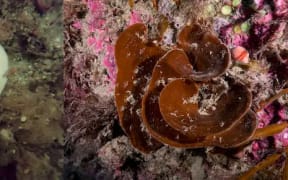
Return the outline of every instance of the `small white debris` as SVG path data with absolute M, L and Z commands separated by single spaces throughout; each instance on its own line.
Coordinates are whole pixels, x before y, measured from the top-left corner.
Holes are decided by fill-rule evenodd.
M 168 78 L 167 81 L 168 79 L 168 83 L 169 83 L 176 79 L 177 78 Z
M 219 137 L 219 142 L 222 143 L 223 139 L 222 137 Z
M 27 117 L 25 116 L 21 116 L 20 121 L 23 123 L 27 121 Z
M 130 108 L 129 110 L 130 114 L 133 114 L 133 108 Z
M 152 43 L 154 44 L 158 44 L 158 41 L 157 40 L 153 40 Z
M 191 122 L 191 123 L 195 120 L 190 117 L 189 118 L 189 122 Z
M 0 137 L 2 137 L 2 139 L 7 141 L 12 142 L 14 141 L 14 137 L 12 132 L 10 131 L 12 130 L 6 129 L 1 129 L 0 132 Z
M 191 43 L 190 47 L 195 49 L 198 48 L 198 44 L 196 43 Z
M 199 99 L 198 93 L 197 95 L 196 93 L 195 95 L 186 99 L 183 98 L 183 104 L 197 104 Z
M 140 117 L 141 117 L 141 109 L 140 108 L 136 110 L 136 114 Z
M 157 96 L 153 96 L 151 99 L 152 102 L 155 103 L 158 101 L 158 97 Z
M 126 101 L 127 99 L 127 103 L 128 101 L 131 105 L 135 105 L 136 103 L 136 101 L 133 95 L 134 94 L 130 94 L 127 98 Z
M 278 102 L 282 105 L 288 104 L 288 94 L 284 94 L 286 95 L 282 95 L 278 100 Z
M 136 36 L 144 42 L 146 41 L 146 39 L 144 35 L 140 35 L 139 33 L 136 33 Z
M 170 113 L 170 115 L 177 117 L 177 115 L 174 111 L 173 113 Z
M 223 127 L 225 124 L 225 122 L 223 121 L 220 122 L 220 127 Z
M 179 134 L 177 134 L 176 139 L 179 140 Z
M 163 85 L 164 86 L 166 84 L 164 79 L 159 79 L 161 80 L 156 81 L 156 86 L 160 86 Z
M 152 77 L 144 76 L 144 80 L 145 78 L 146 82 L 150 82 L 151 78 Z
M 142 133 L 143 132 L 147 131 L 146 130 L 146 128 L 142 122 L 140 125 Z
M 227 93 L 229 88 L 229 86 L 228 82 L 223 79 L 222 77 L 220 80 L 221 85 L 223 85 L 225 89 L 225 92 L 223 93 Z
M 184 126 L 183 129 L 184 132 L 188 132 L 189 128 Z
M 207 115 L 208 117 L 209 113 L 207 111 L 207 109 L 203 108 L 199 108 L 198 111 L 199 114 L 202 115 Z
M 136 74 L 140 71 L 139 70 L 137 67 L 134 71 L 134 74 Z

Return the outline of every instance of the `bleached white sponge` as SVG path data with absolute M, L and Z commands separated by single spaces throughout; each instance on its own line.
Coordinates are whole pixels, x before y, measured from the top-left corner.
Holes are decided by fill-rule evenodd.
M 1 93 L 4 88 L 7 81 L 6 72 L 7 74 L 8 68 L 8 57 L 4 49 L 1 45 L 0 43 L 0 95 Z

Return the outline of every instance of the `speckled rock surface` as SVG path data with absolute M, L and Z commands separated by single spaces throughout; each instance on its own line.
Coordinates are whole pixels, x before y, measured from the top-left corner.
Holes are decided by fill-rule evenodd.
M 202 26 L 213 29 L 230 49 L 239 44 L 245 46 L 248 33 L 241 30 L 240 34 L 234 30 L 237 23 L 245 19 L 251 21 L 258 17 L 258 11 L 248 11 L 252 17 L 241 16 L 242 10 L 234 6 L 230 15 L 221 15 L 221 8 L 231 1 L 197 1 L 183 0 L 178 7 L 173 0 L 159 0 L 158 9 L 152 7 L 152 1 L 134 1 L 133 9 L 129 4 L 133 1 L 118 0 L 113 2 L 104 0 L 87 1 L 83 2 L 71 0 L 64 2 L 65 38 L 64 76 L 65 82 L 65 98 L 64 102 L 66 135 L 65 140 L 65 162 L 64 171 L 65 179 L 165 179 L 234 179 L 268 155 L 278 150 L 273 146 L 273 139 L 268 139 L 270 145 L 262 149 L 257 159 L 250 143 L 239 149 L 221 150 L 210 147 L 206 149 L 180 149 L 169 147 L 165 145 L 156 152 L 146 155 L 142 154 L 134 149 L 120 127 L 114 103 L 114 92 L 116 68 L 113 49 L 119 33 L 132 24 L 142 22 L 148 26 L 150 39 L 155 38 L 159 33 L 163 33 L 164 40 L 159 43 L 164 49 L 168 49 L 176 45 L 175 37 L 183 25 L 195 21 L 199 22 Z M 233 66 L 227 73 L 240 81 L 245 81 L 250 87 L 254 97 L 253 103 L 257 105 L 260 101 L 272 95 L 278 88 L 288 86 L 281 82 L 275 87 L 277 79 L 269 73 L 262 73 L 271 66 L 268 56 L 270 50 L 272 43 L 267 46 L 259 46 L 249 49 L 252 70 L 245 74 L 247 67 L 242 65 Z M 257 178 L 273 177 L 278 178 L 277 164 L 257 174 Z M 287 41 L 287 27 L 283 31 L 284 35 L 273 41 L 282 52 L 283 48 L 282 43 Z M 157 26 L 161 23 L 165 25 L 166 20 L 170 24 L 164 32 Z M 285 79 L 284 73 L 278 73 L 279 77 Z M 264 9 L 268 8 L 271 12 L 270 5 L 266 4 Z M 244 3 L 242 7 L 251 7 Z M 229 38 L 230 33 L 234 38 Z M 278 60 L 275 66 L 279 65 Z
M 61 2 L 56 3 L 49 5 L 49 11 L 40 14 L 36 9 L 32 1 L 14 1 L 0 0 L 0 44 L 6 49 L 9 59 L 9 68 L 5 75 L 8 80 L 5 88 L 0 95 L 0 179 L 19 179 L 23 180 L 38 179 L 61 179 L 63 163 L 63 154 L 64 132 L 62 128 L 61 121 L 63 114 L 62 108 L 63 102 L 62 60 L 63 56 L 62 47 L 63 33 L 61 17 Z

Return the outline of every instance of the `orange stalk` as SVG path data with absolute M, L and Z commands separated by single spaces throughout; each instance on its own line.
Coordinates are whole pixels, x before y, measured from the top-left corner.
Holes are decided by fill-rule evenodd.
M 274 154 L 268 157 L 264 160 L 259 163 L 255 166 L 250 169 L 250 170 L 246 172 L 241 176 L 240 175 L 239 180 L 246 180 L 250 179 L 259 171 L 266 168 L 267 167 L 273 164 L 274 163 L 280 158 L 281 154 L 277 153 L 278 154 Z
M 161 40 L 162 39 L 165 32 L 168 28 L 169 27 L 169 23 L 168 18 L 162 15 L 161 18 L 159 25 L 158 23 L 158 28 L 160 36 Z
M 283 171 L 283 180 L 288 180 L 288 158 L 286 157 L 285 163 Z M 285 155 L 288 156 L 288 154 Z
M 158 0 L 152 0 L 153 7 L 157 9 L 155 10 L 158 10 Z
M 260 106 L 258 110 L 257 111 L 263 110 L 262 109 L 270 104 L 274 101 L 281 97 L 283 95 L 288 94 L 288 88 L 286 88 L 282 90 L 278 93 L 272 97 L 265 101 L 260 102 Z
M 180 5 L 180 1 L 182 0 L 173 0 L 176 4 L 178 7 Z
M 288 123 L 284 122 L 286 123 L 275 124 L 273 124 L 266 126 L 267 127 L 257 129 L 253 137 L 252 136 L 252 140 L 264 138 L 270 136 L 272 136 L 283 131 L 284 129 L 288 127 Z
M 283 179 L 284 180 L 288 180 L 288 147 L 285 149 L 286 157 L 285 163 L 283 171 L 283 177 L 282 175 Z
M 134 0 L 129 0 L 128 2 L 131 9 L 134 7 Z

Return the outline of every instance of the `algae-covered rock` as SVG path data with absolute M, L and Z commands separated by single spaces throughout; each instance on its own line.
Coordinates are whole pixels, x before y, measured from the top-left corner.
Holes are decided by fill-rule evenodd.
M 5 75 L 8 69 L 8 57 L 3 47 L 0 44 L 0 95 L 1 93 L 4 88 L 7 81 L 7 79 L 6 75 Z

